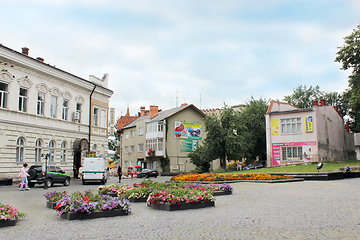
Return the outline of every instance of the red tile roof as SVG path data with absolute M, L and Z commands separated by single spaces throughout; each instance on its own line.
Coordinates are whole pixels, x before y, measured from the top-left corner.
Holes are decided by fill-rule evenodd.
M 121 129 L 123 127 L 139 118 L 138 116 L 121 116 L 118 121 L 117 124 L 117 131 L 119 132 Z

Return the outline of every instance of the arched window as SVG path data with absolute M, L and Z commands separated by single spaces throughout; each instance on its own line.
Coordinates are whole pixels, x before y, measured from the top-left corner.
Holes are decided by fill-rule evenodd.
M 25 139 L 23 137 L 19 137 L 17 140 L 16 145 L 16 162 L 24 162 L 25 160 Z
M 96 151 L 97 149 L 97 145 L 95 143 L 92 148 L 93 151 Z
M 67 149 L 66 151 L 67 144 L 64 140 L 61 144 L 61 162 L 66 162 L 66 157 Z
M 35 143 L 35 162 L 41 162 L 42 148 L 43 144 L 41 139 L 37 139 Z
M 48 161 L 53 163 L 55 158 L 55 147 L 56 145 L 54 140 L 51 140 L 49 143 L 49 152 L 50 156 Z

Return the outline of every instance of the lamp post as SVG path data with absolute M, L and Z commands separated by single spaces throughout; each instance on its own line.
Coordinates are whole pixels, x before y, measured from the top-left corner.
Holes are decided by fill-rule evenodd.
M 48 189 L 47 184 L 47 160 L 50 155 L 48 152 L 45 156 L 45 171 L 44 178 L 45 176 L 44 185 L 44 189 Z

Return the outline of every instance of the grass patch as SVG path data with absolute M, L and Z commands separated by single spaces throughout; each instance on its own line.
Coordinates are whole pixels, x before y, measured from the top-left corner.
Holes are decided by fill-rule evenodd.
M 274 167 L 255 169 L 241 171 L 227 172 L 228 173 L 271 173 L 294 172 L 318 172 L 317 169 L 317 163 L 314 164 L 304 165 L 289 166 L 279 167 Z M 336 162 L 325 162 L 323 165 L 322 169 L 320 169 L 320 172 L 332 172 L 337 169 L 344 168 L 348 165 L 352 168 L 356 168 L 360 168 L 360 161 L 358 160 L 346 160 L 348 161 Z M 352 170 L 353 172 L 356 170 Z

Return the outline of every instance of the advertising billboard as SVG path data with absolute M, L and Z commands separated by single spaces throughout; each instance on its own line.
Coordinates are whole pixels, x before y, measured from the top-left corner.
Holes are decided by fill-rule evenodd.
M 183 122 L 179 122 L 175 121 L 175 129 L 174 127 L 175 132 L 174 136 L 175 138 L 188 139 L 201 139 L 202 130 L 201 129 L 201 123 L 195 123 Z

